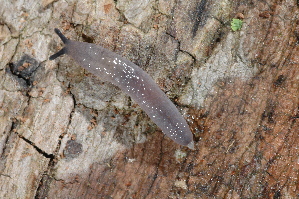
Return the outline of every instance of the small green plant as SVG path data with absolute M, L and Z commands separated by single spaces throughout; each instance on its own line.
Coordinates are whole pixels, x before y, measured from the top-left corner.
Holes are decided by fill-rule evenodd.
M 242 20 L 233 18 L 231 22 L 231 29 L 234 31 L 240 30 L 242 27 L 243 21 Z

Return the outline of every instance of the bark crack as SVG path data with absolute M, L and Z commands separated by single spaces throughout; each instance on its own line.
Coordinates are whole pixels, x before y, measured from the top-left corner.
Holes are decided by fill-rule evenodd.
M 52 154 L 50 154 L 46 152 L 40 148 L 36 146 L 33 142 L 26 138 L 22 135 L 17 132 L 15 132 L 19 137 L 20 138 L 23 140 L 27 143 L 31 145 L 34 149 L 45 157 L 48 158 L 52 159 L 51 160 L 55 158 L 56 157 Z
M 149 187 L 146 196 L 150 196 L 148 195 L 150 194 L 154 184 L 158 176 L 159 168 L 160 165 L 162 161 L 163 155 L 162 149 L 163 147 L 163 142 L 164 138 L 162 139 L 161 140 L 160 149 L 159 158 L 156 168 L 154 176 L 152 182 Z

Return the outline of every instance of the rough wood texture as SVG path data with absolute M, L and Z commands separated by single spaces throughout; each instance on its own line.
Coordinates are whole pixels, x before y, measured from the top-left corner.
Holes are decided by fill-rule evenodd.
M 45 0 L 13 1 L 0 0 L 0 186 L 0 198 L 237 198 L 299 198 L 299 156 L 298 117 L 299 91 L 298 2 L 294 0 L 270 1 L 246 1 L 210 0 L 192 1 L 174 0 L 142 1 L 134 0 L 62 1 Z M 196 143 L 196 150 L 192 151 L 179 146 L 164 136 L 139 107 L 117 88 L 87 73 L 66 56 L 56 61 L 48 61 L 49 55 L 61 48 L 61 43 L 52 30 L 59 27 L 71 39 L 97 43 L 126 57 L 147 71 L 172 100 L 178 105 L 191 127 Z M 244 22 L 241 30 L 233 32 L 230 27 L 231 18 L 241 17 Z

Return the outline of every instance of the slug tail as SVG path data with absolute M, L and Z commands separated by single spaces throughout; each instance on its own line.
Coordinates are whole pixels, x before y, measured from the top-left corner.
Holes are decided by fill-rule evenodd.
M 187 146 L 189 149 L 194 150 L 195 150 L 194 146 L 194 142 L 192 140 Z

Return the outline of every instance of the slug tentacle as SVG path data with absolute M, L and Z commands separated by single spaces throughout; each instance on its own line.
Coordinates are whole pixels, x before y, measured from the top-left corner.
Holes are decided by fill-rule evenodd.
M 139 67 L 130 61 L 120 56 L 113 52 L 98 45 L 88 43 L 69 40 L 56 28 L 55 31 L 65 44 L 64 48 L 50 57 L 50 61 L 64 54 L 71 56 L 77 63 L 90 72 L 99 77 L 103 80 L 111 82 L 117 86 L 131 97 L 163 131 L 166 135 L 177 143 L 188 147 L 193 150 L 194 148 L 193 136 L 187 123 L 176 107 L 148 74 Z
M 67 54 L 66 49 L 67 48 L 62 48 L 61 50 L 49 57 L 51 58 L 48 59 L 53 60 L 60 56 L 64 54 Z M 60 38 L 63 42 L 65 44 L 69 41 L 61 32 L 59 29 L 55 28 L 54 30 L 55 32 Z
M 60 37 L 64 44 L 65 43 L 69 40 L 61 33 L 61 31 L 59 29 L 55 28 L 54 30 L 56 34 Z
M 60 56 L 64 54 L 66 54 L 66 50 L 67 49 L 63 48 L 61 50 L 54 54 L 49 57 L 49 60 L 53 60 Z

